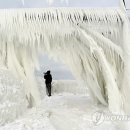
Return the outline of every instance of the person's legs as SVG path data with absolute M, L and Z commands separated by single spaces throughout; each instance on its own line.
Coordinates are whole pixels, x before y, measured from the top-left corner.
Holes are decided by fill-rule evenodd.
M 51 95 L 51 82 L 50 84 L 50 97 Z
M 52 83 L 48 84 L 48 91 L 50 97 L 51 95 L 51 84 Z
M 46 84 L 46 93 L 48 97 L 49 95 L 48 84 Z
M 46 84 L 46 92 L 48 96 L 51 96 L 51 84 Z

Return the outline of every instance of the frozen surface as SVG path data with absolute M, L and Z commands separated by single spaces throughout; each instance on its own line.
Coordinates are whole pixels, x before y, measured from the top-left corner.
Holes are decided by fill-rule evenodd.
M 88 9 L 78 8 L 36 9 L 0 10 L 0 17 L 3 17 L 0 21 L 0 59 L 1 61 L 0 66 L 1 72 L 0 97 L 1 95 L 0 104 L 0 114 L 1 126 L 0 130 L 30 130 L 34 129 L 57 130 L 82 130 L 86 129 L 95 130 L 109 129 L 114 130 L 129 130 L 129 122 L 121 122 L 105 121 L 96 127 L 93 123 L 92 117 L 93 113 L 99 110 L 109 113 L 109 110 L 114 113 L 122 114 L 123 113 L 130 113 L 130 81 L 129 77 L 130 73 L 130 45 L 130 34 L 128 18 L 123 11 L 124 7 L 122 2 L 122 10 L 109 8 L 110 9 L 94 9 L 92 8 Z M 41 53 L 47 53 L 56 60 L 58 59 L 64 62 L 70 69 L 77 79 L 82 80 L 85 85 L 89 89 L 89 97 L 86 91 L 88 89 L 81 89 L 84 85 L 80 84 L 79 86 L 72 82 L 55 82 L 53 85 L 53 96 L 49 98 L 45 96 L 45 85 L 43 89 L 42 83 L 38 84 L 34 73 L 35 68 L 39 68 L 37 57 Z M 33 106 L 38 106 L 31 109 L 26 110 L 27 105 L 26 104 L 25 97 L 28 101 L 28 107 Z M 8 68 L 8 71 L 1 70 L 2 66 Z M 24 112 L 24 116 L 19 116 Z M 99 102 L 105 106 L 99 105 Z M 14 75 L 18 78 L 13 78 Z M 94 100 L 97 105 L 94 105 Z M 48 2 L 51 4 L 52 0 Z M 14 120 L 15 122 L 9 123 Z
M 34 72 L 35 68 L 39 69 L 39 64 L 38 59 L 39 53 L 46 54 L 55 59 L 63 62 L 70 70 L 77 80 L 82 80 L 89 90 L 91 97 L 95 103 L 101 103 L 104 105 L 109 107 L 109 110 L 114 113 L 130 113 L 130 86 L 130 81 L 129 77 L 130 73 L 130 66 L 129 68 L 130 60 L 130 42 L 130 34 L 128 18 L 126 14 L 122 0 L 120 0 L 122 9 L 120 8 L 63 8 L 25 9 L 4 9 L 0 10 L 0 17 L 3 17 L 0 21 L 0 53 L 1 65 L 9 69 L 14 75 L 23 80 L 24 84 L 24 91 L 27 98 L 29 102 L 29 106 L 37 106 L 41 102 L 40 93 Z M 52 3 L 52 0 L 48 3 Z
M 45 90 L 44 81 L 42 78 L 38 78 L 38 83 L 42 98 L 42 101 L 40 105 L 36 107 L 31 109 L 27 109 L 22 116 L 17 117 L 14 122 L 12 119 L 9 123 L 8 121 L 11 115 L 12 117 L 15 111 L 16 111 L 16 107 L 10 106 L 8 116 L 6 116 L 7 119 L 4 125 L 0 124 L 0 130 L 105 130 L 103 129 L 112 130 L 124 130 L 129 130 L 129 122 L 121 122 L 105 121 L 103 122 L 99 125 L 95 125 L 92 117 L 93 117 L 94 113 L 98 111 L 102 111 L 107 113 L 111 113 L 110 112 L 107 107 L 102 106 L 104 105 L 98 104 L 93 104 L 93 102 L 88 93 L 87 89 L 82 86 L 81 86 L 74 81 L 54 81 L 53 84 L 53 93 L 51 97 L 47 97 L 45 93 Z M 7 88 L 7 95 L 10 95 L 8 89 L 11 91 L 17 88 L 18 88 L 18 84 L 17 86 Z M 19 94 L 22 95 L 22 91 L 18 90 L 15 95 Z M 18 105 L 17 99 L 15 99 L 16 104 Z M 20 105 L 23 110 L 22 106 L 25 104 L 20 104 Z M 5 99 L 8 101 L 10 98 Z M 11 104 L 11 101 L 8 102 Z M 22 99 L 18 99 L 19 101 Z
M 105 121 L 101 124 L 97 126 L 95 125 L 94 124 L 92 118 L 93 113 L 99 110 L 104 111 L 108 111 L 108 109 L 103 107 L 99 105 L 97 107 L 95 104 L 95 106 L 91 103 L 91 99 L 87 96 L 70 94 L 70 93 L 54 95 L 51 97 L 45 97 L 40 106 L 36 108 L 34 108 L 28 111 L 25 115 L 14 122 L 6 125 L 5 126 L 1 126 L 0 130 L 105 130 L 103 129 L 112 130 L 122 130 L 122 126 L 123 126 L 123 130 L 129 130 L 130 127 L 127 126 L 125 129 L 125 124 L 120 124 L 123 122 L 117 122 Z
M 43 54 L 48 54 L 56 60 L 59 60 L 66 64 L 66 65 L 77 79 L 81 80 L 82 79 L 84 83 L 89 89 L 91 93 L 91 97 L 96 101 L 94 102 L 100 102 L 105 105 L 109 104 L 109 109 L 114 112 L 119 112 L 122 108 L 122 103 L 121 94 L 119 88 L 122 88 L 122 83 L 125 78 L 123 78 L 125 61 L 123 55 L 128 59 L 129 52 L 126 57 L 125 51 L 123 51 L 124 45 L 128 45 L 125 39 L 128 39 L 128 37 L 126 38 L 128 32 L 127 27 L 127 20 L 124 14 L 120 9 L 115 9 L 109 8 L 105 9 L 99 8 L 101 9 L 93 8 L 88 9 L 80 8 L 49 8 L 47 9 L 36 9 L 0 10 L 0 16 L 4 18 L 0 22 L 0 39 L 1 43 L 0 47 L 1 53 L 1 64 L 6 67 L 10 70 L 16 75 L 23 79 L 25 83 L 24 88 L 28 99 L 33 98 L 32 106 L 38 105 L 40 101 L 40 93 L 38 90 L 37 84 L 35 79 L 34 70 L 39 67 L 37 57 L 40 52 Z M 11 35 L 7 35 L 9 31 Z M 124 92 L 128 89 L 124 88 Z M 123 21 L 125 24 L 121 25 Z M 128 47 L 125 48 L 128 50 Z M 129 72 L 129 69 L 126 71 Z M 127 104 L 127 100 L 125 104 Z M 115 102 L 117 103 L 115 106 Z

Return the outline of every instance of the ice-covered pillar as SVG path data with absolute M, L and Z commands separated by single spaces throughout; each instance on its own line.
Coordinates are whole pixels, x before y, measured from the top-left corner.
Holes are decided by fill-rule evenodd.
M 124 58 L 124 76 L 122 86 L 122 93 L 124 105 L 124 109 L 127 114 L 130 114 L 130 30 L 129 30 L 130 28 L 128 20 L 125 16 L 125 14 L 124 14 L 123 29 L 123 42 Z
M 123 30 L 122 32 L 123 34 L 123 38 L 122 42 L 124 59 L 124 69 L 123 80 L 121 90 L 123 101 L 123 108 L 125 112 L 125 113 L 130 114 L 130 26 L 128 18 L 126 15 L 126 7 L 125 0 L 120 0 L 120 7 L 122 12 L 119 14 L 123 14 L 121 15 L 123 23 L 123 28 L 122 26 Z
M 39 105 L 41 100 L 40 95 L 40 94 L 36 80 L 34 73 L 35 67 L 36 66 L 32 63 L 30 55 L 28 54 L 26 49 L 23 49 L 22 52 L 22 57 L 23 55 L 22 62 L 23 66 L 25 75 L 24 79 L 25 85 L 25 89 L 26 99 L 28 100 L 29 106 L 30 107 L 37 106 Z

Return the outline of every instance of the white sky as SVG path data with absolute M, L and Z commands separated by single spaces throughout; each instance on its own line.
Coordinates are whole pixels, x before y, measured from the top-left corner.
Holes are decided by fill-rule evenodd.
M 62 0 L 61 1 L 63 1 L 65 2 L 60 2 L 60 1 L 60 0 L 55 0 L 53 1 L 55 1 L 52 5 L 49 5 L 47 2 L 47 0 L 0 0 L 0 8 L 19 8 L 23 7 L 22 1 L 24 1 L 25 4 L 24 5 L 25 8 L 36 7 L 43 7 L 56 6 L 54 7 L 60 6 L 60 7 L 64 6 L 83 7 L 117 7 L 119 4 L 119 0 Z M 130 10 L 130 0 L 126 0 L 127 9 L 128 7 Z M 65 1 L 66 1 L 70 1 L 69 2 L 68 6 Z M 52 1 L 54 0 L 51 0 L 48 1 Z
M 75 79 L 71 73 L 69 69 L 70 68 L 66 68 L 68 67 L 59 61 L 57 61 L 57 62 L 52 59 L 49 57 L 47 56 L 49 55 L 43 55 L 45 56 L 40 56 L 39 59 L 41 67 L 41 70 L 37 72 L 37 76 L 38 75 L 43 77 L 43 73 L 47 71 L 47 70 L 51 70 L 51 72 L 54 80 L 55 78 L 56 80 L 59 79 L 65 79 L 63 80 L 71 79 Z

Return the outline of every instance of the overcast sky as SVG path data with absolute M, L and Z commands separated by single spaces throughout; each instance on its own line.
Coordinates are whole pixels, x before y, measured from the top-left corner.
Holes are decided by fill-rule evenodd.
M 39 59 L 41 68 L 40 71 L 38 71 L 35 73 L 39 76 L 43 77 L 43 73 L 47 71 L 47 70 L 51 70 L 52 76 L 53 74 L 53 79 L 57 80 L 59 79 L 66 80 L 70 79 L 73 80 L 75 79 L 70 71 L 68 67 L 59 61 L 55 61 L 47 55 L 43 55 L 45 56 L 40 56 Z
M 54 0 L 55 1 L 52 5 L 49 5 L 47 2 L 47 0 L 0 0 L 0 8 L 19 8 L 26 7 L 24 8 L 37 7 L 45 7 L 56 6 L 54 7 L 60 6 L 60 7 L 64 6 L 83 7 L 117 7 L 119 4 L 119 0 L 61 0 L 65 2 L 60 2 L 60 0 Z M 130 10 L 130 0 L 126 0 L 127 9 L 128 7 Z M 68 6 L 65 1 L 69 1 L 69 2 Z M 21 1 L 24 1 L 24 7 L 23 4 L 22 5 L 23 2 Z M 49 1 L 53 1 L 53 0 L 49 0 Z

